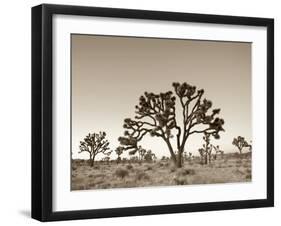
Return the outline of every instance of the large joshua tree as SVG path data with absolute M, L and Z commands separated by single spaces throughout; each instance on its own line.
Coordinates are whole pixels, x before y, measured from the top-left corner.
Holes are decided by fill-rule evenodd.
M 89 154 L 90 165 L 93 166 L 94 166 L 95 157 L 99 154 L 101 153 L 108 156 L 109 155 L 111 154 L 111 151 L 107 151 L 109 150 L 109 143 L 107 139 L 106 141 L 106 133 L 104 132 L 100 132 L 98 133 L 90 133 L 85 137 L 83 141 L 80 141 L 80 144 L 79 149 L 80 149 L 79 153 L 86 152 L 90 153 Z
M 145 92 L 139 99 L 139 103 L 136 107 L 136 114 L 135 119 L 125 118 L 123 127 L 126 129 L 123 136 L 119 138 L 119 142 L 124 148 L 124 150 L 136 150 L 139 143 L 145 135 L 150 134 L 151 136 L 161 138 L 167 145 L 172 160 L 177 167 L 182 167 L 182 157 L 186 142 L 193 134 L 198 134 L 202 133 L 209 134 L 218 139 L 220 130 L 223 131 L 224 120 L 215 116 L 220 113 L 220 109 L 214 109 L 210 112 L 212 106 L 212 102 L 206 99 L 203 99 L 204 89 L 197 90 L 195 86 L 192 86 L 186 83 L 173 83 L 173 86 L 175 95 L 170 91 L 163 93 L 157 94 Z M 178 99 L 180 111 L 183 117 L 176 117 L 176 100 Z M 172 135 L 176 133 L 176 147 L 173 147 L 171 140 L 174 136 Z

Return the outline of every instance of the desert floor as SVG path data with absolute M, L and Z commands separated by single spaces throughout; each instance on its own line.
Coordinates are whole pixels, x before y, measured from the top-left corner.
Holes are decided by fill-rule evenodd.
M 251 182 L 251 156 L 249 155 L 238 156 L 229 154 L 223 158 L 221 158 L 214 160 L 208 165 L 201 165 L 199 159 L 195 159 L 185 162 L 183 168 L 174 168 L 173 163 L 168 160 L 163 161 L 159 160 L 151 163 L 144 162 L 138 163 L 123 162 L 118 164 L 114 161 L 106 163 L 104 162 L 95 162 L 95 164 L 92 168 L 86 160 L 72 160 L 72 172 L 71 189 L 75 190 L 98 189 L 117 188 L 142 187 L 147 186 L 165 186 L 180 185 L 203 184 L 225 183 L 242 182 Z

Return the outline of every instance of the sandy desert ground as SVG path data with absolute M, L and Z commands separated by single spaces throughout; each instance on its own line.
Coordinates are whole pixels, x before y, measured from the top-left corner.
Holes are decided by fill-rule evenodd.
M 233 183 L 236 182 L 251 182 L 251 155 L 245 154 L 241 156 L 234 154 L 228 154 L 223 157 L 225 158 L 220 158 L 207 165 L 201 165 L 200 160 L 196 158 L 190 161 L 185 161 L 183 168 L 175 168 L 170 160 L 159 160 L 151 163 L 143 162 L 138 163 L 122 162 L 118 164 L 114 161 L 108 162 L 96 162 L 93 167 L 90 166 L 87 160 L 72 160 L 72 168 L 71 189 L 74 190 L 99 189 L 116 188 L 128 188 L 133 187 L 156 186 L 188 185 L 195 184 Z

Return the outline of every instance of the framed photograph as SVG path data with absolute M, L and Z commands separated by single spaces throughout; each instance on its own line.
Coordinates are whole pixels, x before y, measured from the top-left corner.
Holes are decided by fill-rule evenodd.
M 48 221 L 157 214 L 264 207 L 274 206 L 274 20 L 267 18 L 260 18 L 122 9 L 42 4 L 32 8 L 32 217 L 41 221 Z

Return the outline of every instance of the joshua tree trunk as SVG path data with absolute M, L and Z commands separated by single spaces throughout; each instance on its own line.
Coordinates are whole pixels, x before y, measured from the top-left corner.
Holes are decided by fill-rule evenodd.
M 94 165 L 95 156 L 92 156 L 91 160 L 90 158 L 90 164 L 92 168 Z
M 240 148 L 238 148 L 239 152 L 239 158 L 242 159 L 242 149 Z
M 178 151 L 177 157 L 176 161 L 177 159 L 176 163 L 176 167 L 178 168 L 181 168 L 183 164 L 182 163 L 182 155 L 181 151 Z
M 174 152 L 171 144 L 169 140 L 168 139 L 164 139 L 168 147 L 171 157 L 172 160 L 175 165 L 177 166 L 177 158 Z
M 205 163 L 207 166 L 208 162 L 208 156 L 209 155 L 205 154 Z

